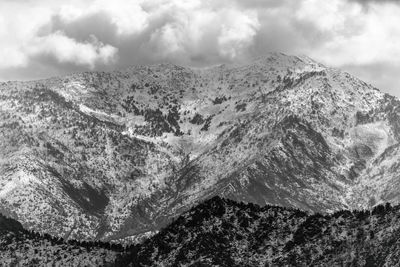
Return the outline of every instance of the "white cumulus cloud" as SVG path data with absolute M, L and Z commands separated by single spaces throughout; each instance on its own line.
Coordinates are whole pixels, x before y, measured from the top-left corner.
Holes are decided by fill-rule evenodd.
M 78 42 L 75 40 L 66 36 L 61 32 L 57 31 L 57 32 L 42 37 L 38 37 L 32 40 L 26 49 L 28 56 L 47 55 L 54 56 L 59 63 L 74 63 L 80 65 L 85 65 L 92 69 L 96 66 L 94 65 L 99 62 L 105 64 L 111 63 L 116 58 L 117 50 L 115 47 L 98 42 L 94 36 L 91 42 Z

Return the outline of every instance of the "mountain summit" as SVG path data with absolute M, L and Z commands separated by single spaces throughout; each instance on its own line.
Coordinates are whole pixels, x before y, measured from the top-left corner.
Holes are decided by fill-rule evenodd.
M 340 209 L 366 208 L 388 201 L 398 202 L 400 185 L 398 174 L 400 158 L 400 134 L 399 101 L 347 73 L 326 67 L 306 57 L 296 57 L 274 53 L 259 59 L 250 64 L 235 66 L 224 65 L 203 69 L 193 69 L 167 64 L 134 67 L 114 72 L 91 72 L 32 82 L 9 82 L 0 84 L 0 212 L 19 220 L 25 227 L 69 238 L 121 239 L 151 234 L 195 204 L 216 195 L 239 201 L 286 206 L 314 212 L 330 212 Z

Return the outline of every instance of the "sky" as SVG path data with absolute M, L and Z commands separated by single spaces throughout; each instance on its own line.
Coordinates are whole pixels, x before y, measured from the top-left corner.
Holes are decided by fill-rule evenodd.
M 201 67 L 225 63 L 248 62 L 269 52 L 281 52 L 291 55 L 306 55 L 328 66 L 343 69 L 386 92 L 400 97 L 400 83 L 397 76 L 400 71 L 400 0 L 182 0 L 0 0 L 0 80 L 30 80 L 89 70 L 110 70 L 135 65 L 143 65 L 169 62 L 185 66 Z

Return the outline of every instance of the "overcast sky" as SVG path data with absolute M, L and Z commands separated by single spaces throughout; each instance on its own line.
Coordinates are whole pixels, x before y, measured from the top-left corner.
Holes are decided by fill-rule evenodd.
M 204 66 L 230 62 L 244 62 L 272 51 L 282 52 L 293 55 L 305 54 L 327 65 L 344 69 L 387 92 L 400 96 L 399 84 L 400 64 L 400 1 L 390 0 L 238 0 L 35 0 L 0 0 L 0 80 L 18 80 L 35 79 L 73 72 L 92 70 L 108 70 L 130 65 L 149 64 L 166 61 L 187 66 Z

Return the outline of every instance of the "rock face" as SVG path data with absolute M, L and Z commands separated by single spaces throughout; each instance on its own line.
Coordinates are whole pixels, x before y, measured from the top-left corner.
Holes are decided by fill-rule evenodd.
M 216 195 L 261 205 L 270 204 L 317 212 L 329 212 L 340 209 L 370 207 L 386 201 L 398 202 L 400 185 L 398 174 L 400 159 L 400 102 L 352 76 L 335 69 L 328 68 L 305 57 L 294 57 L 281 54 L 270 54 L 248 65 L 232 66 L 223 65 L 206 69 L 191 69 L 168 64 L 145 67 L 136 67 L 109 73 L 84 73 L 34 82 L 10 82 L 0 84 L 0 212 L 19 220 L 25 227 L 68 238 L 126 239 L 149 235 L 195 204 Z
M 341 211 L 328 215 L 315 214 L 309 215 L 302 211 L 274 206 L 266 206 L 262 207 L 252 204 L 244 204 L 216 197 L 197 206 L 184 214 L 166 228 L 140 245 L 133 248 L 129 254 L 117 256 L 116 266 L 277 266 L 400 266 L 400 244 L 399 240 L 400 220 L 399 206 L 379 205 L 371 211 Z

